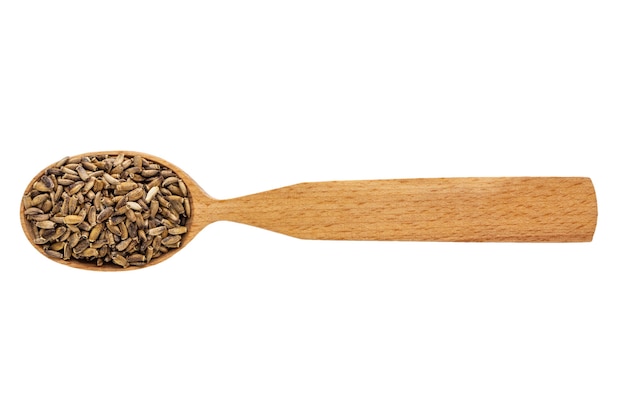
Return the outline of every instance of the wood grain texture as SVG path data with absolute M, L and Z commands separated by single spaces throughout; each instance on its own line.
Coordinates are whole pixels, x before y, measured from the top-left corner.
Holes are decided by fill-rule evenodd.
M 595 231 L 597 212 L 594 188 L 589 178 L 567 177 L 507 177 L 501 178 L 451 178 L 324 182 L 299 184 L 229 200 L 214 201 L 211 205 L 213 219 L 234 221 L 305 239 L 447 241 L 540 242 L 577 242 L 590 241 Z

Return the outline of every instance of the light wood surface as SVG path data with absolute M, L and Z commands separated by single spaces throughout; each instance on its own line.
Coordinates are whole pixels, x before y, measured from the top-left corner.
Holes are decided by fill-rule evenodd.
M 595 191 L 591 179 L 580 177 L 497 177 L 335 181 L 302 183 L 232 199 L 218 200 L 211 197 L 184 171 L 171 163 L 153 155 L 141 154 L 146 158 L 174 170 L 187 185 L 191 203 L 191 216 L 186 225 L 188 229 L 178 250 L 173 250 L 150 262 L 148 266 L 157 264 L 177 253 L 208 225 L 218 221 L 233 221 L 304 239 L 337 240 L 388 240 L 411 241 L 486 242 L 586 242 L 592 240 L 596 228 L 597 210 Z M 115 265 L 98 266 L 74 260 L 67 261 L 52 259 L 60 263 L 74 267 L 95 270 L 123 270 Z M 32 232 L 20 206 L 20 216 L 23 230 L 35 248 L 43 254 L 42 247 L 33 243 Z M 84 154 L 135 155 L 133 151 L 109 151 Z M 31 180 L 28 190 L 45 169 Z
M 211 202 L 205 220 L 229 220 L 256 226 L 299 238 L 312 239 L 433 241 L 577 242 L 591 241 L 596 223 L 596 205 L 592 182 L 585 178 L 527 178 L 463 178 L 344 181 L 299 184 L 230 200 Z

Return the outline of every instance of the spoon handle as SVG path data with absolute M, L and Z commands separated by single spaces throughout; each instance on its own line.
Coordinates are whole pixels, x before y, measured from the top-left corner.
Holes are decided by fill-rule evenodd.
M 553 242 L 576 242 L 591 241 L 596 227 L 597 209 L 594 187 L 590 179 L 577 177 L 483 177 L 479 178 L 454 178 L 342 181 L 303 183 L 232 199 L 215 201 L 213 208 L 217 219 L 234 221 L 305 239 L 360 240 L 460 241 Z

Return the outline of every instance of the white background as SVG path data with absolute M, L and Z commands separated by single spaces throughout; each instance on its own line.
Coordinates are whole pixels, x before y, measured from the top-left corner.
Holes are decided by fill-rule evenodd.
M 626 277 L 624 265 L 624 139 L 626 132 L 626 7 L 621 1 L 336 1 L 288 1 L 170 2 L 110 1 L 2 2 L 0 6 L 0 138 L 4 147 L 0 295 L 0 416 L 31 416 L 625 416 L 626 412 Z M 592 177 L 598 196 L 600 221 L 592 244 L 472 244 L 303 241 L 229 222 L 211 225 L 175 257 L 157 266 L 129 273 L 82 272 L 50 262 L 32 248 L 21 231 L 17 214 L 22 192 L 36 172 L 65 155 L 114 149 L 139 150 L 163 157 L 184 169 L 215 198 L 232 197 L 305 181 L 455 176 L 568 175 Z

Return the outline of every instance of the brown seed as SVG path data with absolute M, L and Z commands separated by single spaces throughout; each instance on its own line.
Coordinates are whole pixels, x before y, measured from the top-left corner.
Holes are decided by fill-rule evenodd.
M 125 206 L 128 201 L 128 196 L 126 195 L 122 196 L 118 196 L 114 197 L 113 202 L 115 202 L 115 210 L 120 210 Z
M 182 195 L 186 198 L 188 194 L 188 190 L 184 182 L 180 179 L 178 181 L 178 186 L 181 191 Z
M 114 166 L 109 172 L 111 175 L 117 178 L 123 173 L 124 169 L 125 169 L 124 164 L 122 164 L 120 165 Z
M 50 241 L 56 233 L 56 229 L 41 229 L 41 237 L 45 238 L 48 241 Z
M 170 210 L 169 210 L 165 208 L 161 208 L 161 214 L 165 217 L 176 223 L 180 222 L 179 221 L 179 216 L 177 212 Z
M 182 203 L 178 201 L 171 201 L 171 207 L 177 214 L 181 215 L 185 213 L 185 211 L 184 207 Z
M 97 191 L 94 197 L 94 205 L 97 211 L 102 211 L 103 209 L 102 195 L 101 191 Z
M 138 228 L 136 222 L 129 219 L 125 222 L 125 224 L 128 232 L 128 236 L 132 238 L 137 238 L 138 236 L 138 232 L 137 234 Z
M 173 228 L 178 227 L 178 224 L 171 221 L 172 220 L 166 219 L 162 219 L 161 222 L 168 230 Z
M 162 245 L 163 245 L 169 248 L 176 248 L 180 246 L 181 236 L 179 235 L 171 235 L 162 239 Z
M 113 166 L 118 166 L 122 164 L 124 162 L 125 156 L 124 154 L 120 154 L 114 159 L 113 164 Z
M 97 210 L 95 206 L 91 206 L 88 211 L 87 214 L 87 220 L 91 225 L 95 225 L 97 221 Z
M 124 205 L 116 204 L 116 207 L 114 211 L 113 216 L 118 216 L 125 215 L 130 211 L 132 211 L 125 205 Z M 117 206 L 119 205 L 119 209 Z
M 79 254 L 89 247 L 89 241 L 86 239 L 80 239 L 80 240 L 73 249 L 73 252 L 77 254 Z
M 48 213 L 44 213 L 42 214 L 36 214 L 28 215 L 27 218 L 28 220 L 37 222 L 47 220 L 51 219 L 50 218 L 50 214 Z
M 104 208 L 98 215 L 96 221 L 97 219 L 97 223 L 101 223 L 107 220 L 113 213 L 113 207 L 108 207 Z
M 135 253 L 137 249 L 136 249 L 139 244 L 137 240 L 133 239 L 129 239 L 130 241 L 130 243 L 126 250 L 126 253 Z
M 158 174 L 160 170 L 156 169 L 146 169 L 142 171 L 141 174 L 144 178 L 152 177 Z
M 90 171 L 94 172 L 97 170 L 97 166 L 90 161 L 89 158 L 86 157 L 81 160 L 81 162 L 82 166 L 86 169 Z
M 156 187 L 160 187 L 162 183 L 163 179 L 162 176 L 156 176 L 158 177 L 153 177 L 150 181 L 146 186 L 146 189 L 150 190 L 151 188 Z
M 145 212 L 144 212 L 140 215 L 141 214 L 136 214 L 136 218 L 135 222 L 138 228 L 138 230 L 142 230 L 147 227 L 147 220 L 143 218 L 146 217 L 146 219 L 149 215 L 149 213 Z
M 92 190 L 90 190 L 84 194 L 84 199 L 85 201 L 89 201 L 93 202 L 93 201 L 95 197 L 95 192 Z
M 32 206 L 38 206 L 42 204 L 49 198 L 49 194 L 43 193 L 45 194 L 40 194 L 32 198 Z
M 115 186 L 119 185 L 120 183 L 120 181 L 109 174 L 110 173 L 105 172 L 103 175 L 104 180 L 109 184 Z
M 62 172 L 66 175 L 71 176 L 71 178 L 78 179 L 80 178 L 75 170 L 71 168 L 71 165 L 67 165 L 61 168 Z
M 105 230 L 105 235 L 107 242 L 108 245 L 112 247 L 116 244 L 116 242 L 115 235 L 109 230 Z
M 187 232 L 187 227 L 183 226 L 178 226 L 180 227 L 176 227 L 168 229 L 168 233 L 171 235 L 181 235 Z
M 82 165 L 78 165 L 76 168 L 76 171 L 81 179 L 84 181 L 86 181 L 89 179 L 89 175 L 86 171 L 84 167 Z
M 160 206 L 158 201 L 156 199 L 151 201 L 149 211 L 149 218 L 155 218 L 158 212 Z
M 40 208 L 34 207 L 30 207 L 25 210 L 24 209 L 24 214 L 28 216 L 28 215 L 32 215 L 43 214 L 44 212 Z
M 76 181 L 75 183 L 69 186 L 68 185 L 67 191 L 69 195 L 71 195 L 75 194 L 80 191 L 85 184 L 83 181 Z
M 112 160 L 108 159 L 101 159 L 104 157 L 100 157 L 100 158 L 92 162 L 97 166 L 99 170 L 103 170 L 107 172 L 111 171 L 112 165 Z
M 67 229 L 65 227 L 61 226 L 61 227 L 56 228 L 54 233 L 50 238 L 50 240 L 58 240 L 65 234 Z
M 68 207 L 68 214 L 75 214 L 78 208 L 78 202 L 79 204 L 78 197 L 74 195 L 69 198 Z
M 98 249 L 100 249 L 104 246 L 107 245 L 106 239 L 99 239 L 94 242 L 91 243 L 91 247 Z
M 165 179 L 162 184 L 162 187 L 166 188 L 167 187 L 173 184 L 177 184 L 178 182 L 178 178 L 174 176 L 173 176 Z
M 65 242 L 56 242 L 51 245 L 50 244 L 50 249 L 54 250 L 55 251 L 60 251 L 64 248 L 65 244 Z
M 128 209 L 126 213 L 126 216 L 128 220 L 134 224 L 137 220 L 137 216 L 133 210 L 132 209 Z M 126 205 L 125 207 L 127 207 Z
M 61 259 L 63 258 L 63 254 L 59 252 L 54 250 L 47 249 L 43 251 L 50 257 L 57 259 Z
M 171 203 L 164 197 L 160 194 L 156 194 L 158 195 L 156 197 L 160 205 L 165 208 L 169 208 L 171 207 Z M 164 191 L 164 189 L 161 189 L 161 191 Z
M 143 169 L 140 167 L 132 166 L 128 168 L 122 173 L 123 176 L 134 179 L 138 179 L 134 182 L 143 182 L 144 178 L 142 177 L 141 177 L 140 173 Z
M 55 201 L 50 211 L 49 212 L 51 216 L 59 213 L 62 207 L 62 201 Z M 44 205 L 48 206 L 45 204 L 41 206 L 43 211 L 43 207 Z
M 104 227 L 102 223 L 97 223 L 91 230 L 89 236 L 89 241 L 91 242 L 95 242 L 99 237 L 102 231 L 103 227 Z
M 118 225 L 114 224 L 109 221 L 107 221 L 106 224 L 107 229 L 112 233 L 117 236 L 121 236 L 121 231 Z
M 47 212 L 51 210 L 53 206 L 53 202 L 48 199 L 47 199 L 40 205 L 41 209 L 45 212 Z
M 64 191 L 64 189 L 62 185 L 58 185 L 55 191 L 54 196 L 53 198 L 55 202 L 58 202 L 60 199 Z
M 107 194 L 108 195 L 103 196 L 102 200 L 102 204 L 106 207 L 107 206 L 114 206 L 116 202 Z
M 54 166 L 57 168 L 59 168 L 65 165 L 69 159 L 69 156 L 66 156 L 57 162 Z
M 177 195 L 172 195 L 174 194 L 165 197 L 167 201 L 168 201 L 171 203 L 175 201 L 176 202 L 182 203 L 184 199 L 184 197 Z
M 59 214 L 60 215 L 56 215 L 50 218 L 50 220 L 58 224 L 65 224 L 64 220 L 65 216 L 63 216 Z
M 112 257 L 112 261 L 116 264 L 121 266 L 125 268 L 128 266 L 128 262 L 124 256 L 120 255 L 116 255 Z
M 156 236 L 161 234 L 162 233 L 167 230 L 165 226 L 161 226 L 153 228 L 152 228 L 148 230 L 148 235 L 152 236 Z
M 118 225 L 124 221 L 125 220 L 125 216 L 123 215 L 115 215 L 110 217 L 109 222 L 114 225 Z
M 135 201 L 143 197 L 144 197 L 144 190 L 141 188 L 135 188 L 134 190 L 130 191 L 127 195 L 129 201 Z
M 64 220 L 65 224 L 72 225 L 76 225 L 80 223 L 84 220 L 84 217 L 79 215 L 68 215 L 64 217 Z
M 133 239 L 126 239 L 121 241 L 116 245 L 116 249 L 121 252 L 122 252 L 127 249 L 132 240 Z
M 94 183 L 93 190 L 93 191 L 97 193 L 102 191 L 105 187 L 106 181 L 98 179 L 96 179 Z M 92 177 L 95 177 L 95 175 L 92 175 Z
M 131 180 L 128 180 L 118 184 L 116 187 L 116 191 L 127 192 L 136 188 L 139 186 L 137 183 Z
M 81 254 L 81 256 L 88 258 L 95 257 L 99 255 L 99 253 L 98 249 L 91 247 L 87 247 Z
M 60 177 L 63 175 L 63 171 L 59 168 L 53 167 L 46 169 L 46 175 L 54 175 L 58 177 Z
M 171 185 L 168 187 L 167 188 L 172 194 L 177 195 L 182 197 L 183 196 L 182 192 L 178 186 L 176 185 Z
M 74 232 L 69 236 L 68 241 L 70 248 L 74 248 L 79 243 L 80 239 L 80 234 L 76 232 Z
M 157 235 L 159 236 L 155 236 L 152 241 L 152 245 L 154 249 L 155 253 L 156 252 L 160 251 L 162 239 L 161 235 Z
M 96 179 L 92 177 L 90 177 L 87 181 L 83 187 L 83 192 L 87 193 L 88 192 L 92 190 L 95 185 L 96 181 Z
M 65 186 L 69 186 L 73 184 L 76 180 L 77 179 L 67 178 L 63 177 L 65 178 L 59 178 L 57 181 L 60 185 Z
M 22 201 L 22 202 L 24 209 L 28 209 L 32 207 L 33 206 L 32 201 L 32 199 L 30 195 L 24 195 Z
M 70 199 L 66 197 L 65 197 L 62 202 L 62 204 L 59 213 L 60 215 L 65 216 L 69 214 L 69 203 Z
M 148 246 L 146 250 L 146 262 L 150 262 L 152 258 L 154 253 L 154 249 L 152 246 Z
M 142 254 L 136 253 L 128 256 L 128 261 L 131 262 L 145 262 L 146 260 L 146 256 Z
M 57 224 L 49 220 L 44 220 L 46 221 L 40 221 L 35 223 L 38 228 L 43 229 L 54 229 L 56 225 Z
M 118 225 L 118 226 L 120 230 L 120 238 L 123 239 L 127 239 L 128 237 L 128 230 L 126 226 L 125 222 L 120 222 Z
M 52 189 L 48 187 L 41 181 L 38 181 L 33 184 L 33 189 L 34 189 L 41 192 L 48 192 Z
M 55 185 L 54 181 L 53 181 L 52 177 L 45 175 L 43 175 L 40 180 L 40 182 L 44 185 L 48 192 L 54 189 Z
M 81 181 L 80 176 L 76 175 L 78 174 L 73 174 L 65 173 L 62 179 L 66 181 L 71 181 L 71 184 L 67 184 L 63 183 L 62 185 L 70 185 L 74 183 L 74 182 Z M 59 183 L 61 183 L 60 180 L 61 180 L 60 178 Z
M 71 227 L 67 227 L 65 233 L 58 239 L 61 241 L 67 241 L 69 237 L 73 231 L 69 228 Z M 62 225 L 61 227 L 63 227 Z

